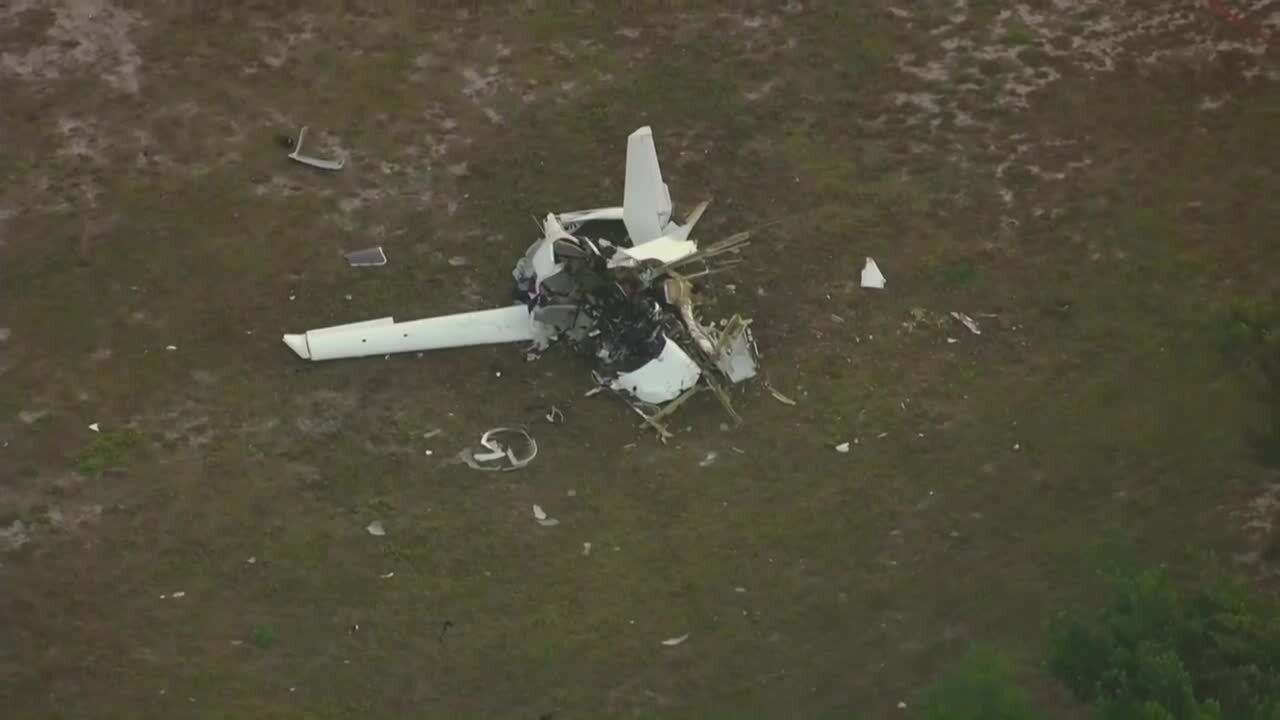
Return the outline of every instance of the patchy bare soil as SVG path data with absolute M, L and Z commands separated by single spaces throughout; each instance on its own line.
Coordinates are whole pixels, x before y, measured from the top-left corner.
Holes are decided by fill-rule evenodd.
M 1217 358 L 1224 309 L 1277 287 L 1280 73 L 1274 50 L 1190 0 L 1140 2 L 936 0 L 852 9 L 796 0 L 725 11 L 681 2 L 651 14 L 600 3 L 393 11 L 344 4 L 57 2 L 8 2 L 0 12 L 0 486 L 0 696 L 13 717 L 306 717 L 893 716 L 970 644 L 993 644 L 1015 657 L 1059 717 L 1080 716 L 1051 689 L 1037 663 L 1044 621 L 1059 608 L 1093 599 L 1108 566 L 1180 562 L 1189 549 L 1224 549 L 1262 577 L 1276 571 L 1277 477 L 1254 464 L 1242 441 L 1253 401 Z M 512 262 L 535 237 L 530 215 L 618 202 L 627 133 L 651 123 L 679 211 L 712 196 L 701 240 L 756 229 L 748 263 L 718 283 L 714 310 L 753 315 L 770 382 L 800 403 L 790 408 L 754 386 L 736 400 L 747 422 L 732 429 L 710 397 L 681 410 L 677 442 L 660 447 L 610 400 L 582 397 L 589 380 L 580 361 L 554 353 L 530 363 L 513 347 L 303 365 L 280 342 L 280 333 L 382 315 L 409 318 L 506 302 Z M 542 453 L 525 471 L 492 476 L 450 461 L 488 426 L 530 422 Z M 292 164 L 275 140 L 305 125 L 309 154 L 348 158 L 338 174 Z M 1278 0 L 1234 4 L 1257 28 L 1280 29 Z M 341 251 L 383 244 L 389 266 L 352 270 Z M 874 257 L 889 279 L 883 293 L 856 287 L 863 256 Z M 561 524 L 541 528 L 530 513 L 536 502 Z M 540 420 L 552 403 L 567 412 L 562 427 Z M 951 310 L 973 316 L 979 336 L 950 319 Z

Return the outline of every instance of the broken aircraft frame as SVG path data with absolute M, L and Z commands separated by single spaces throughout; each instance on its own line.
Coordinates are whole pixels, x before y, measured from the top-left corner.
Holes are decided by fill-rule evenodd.
M 759 358 L 747 319 L 736 316 L 715 326 L 698 320 L 693 279 L 718 272 L 739 261 L 722 259 L 741 250 L 749 240 L 744 232 L 702 249 L 689 236 L 709 202 L 698 204 L 682 224 L 673 221 L 669 189 L 663 181 L 650 127 L 642 127 L 628 137 L 623 206 L 548 214 L 542 223 L 542 238 L 532 245 L 514 267 L 515 297 L 511 306 L 397 323 L 391 316 L 284 335 L 282 340 L 302 359 L 316 361 L 489 344 L 527 342 L 539 351 L 563 340 L 594 359 L 596 383 L 627 401 L 663 439 L 670 436 L 662 420 L 699 389 L 710 388 L 737 421 L 725 387 L 755 377 Z M 627 247 L 578 233 L 588 223 L 622 221 L 630 243 Z

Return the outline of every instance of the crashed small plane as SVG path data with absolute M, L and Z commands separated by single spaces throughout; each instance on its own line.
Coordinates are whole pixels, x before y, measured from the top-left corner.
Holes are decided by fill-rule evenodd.
M 563 341 L 594 360 L 596 384 L 627 401 L 664 440 L 669 435 L 662 420 L 689 397 L 703 388 L 711 390 L 736 420 L 726 387 L 752 378 L 758 373 L 758 354 L 748 320 L 738 316 L 710 325 L 697 318 L 694 279 L 717 273 L 740 261 L 729 258 L 748 244 L 745 232 L 700 249 L 690 234 L 709 203 L 698 204 L 682 224 L 673 220 L 670 192 L 662 177 L 650 127 L 641 127 L 628 137 L 623 206 L 548 214 L 542 223 L 543 237 L 534 243 L 514 267 L 514 302 L 511 306 L 396 323 L 392 316 L 284 335 L 282 340 L 303 360 L 317 361 L 500 343 L 531 343 L 531 349 L 541 351 Z M 589 238 L 580 231 L 590 223 L 622 222 L 629 243 Z

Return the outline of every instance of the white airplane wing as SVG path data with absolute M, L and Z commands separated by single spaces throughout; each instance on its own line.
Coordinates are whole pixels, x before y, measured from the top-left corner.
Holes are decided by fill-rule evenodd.
M 671 217 L 672 207 L 669 191 L 662 178 L 650 126 L 645 126 L 632 133 L 628 139 L 623 209 L 623 220 L 634 247 L 661 237 Z
M 479 345 L 528 341 L 533 340 L 535 328 L 528 309 L 521 304 L 506 307 L 435 317 L 400 323 L 389 317 L 311 330 L 305 333 L 284 335 L 283 340 L 301 359 L 316 361 Z

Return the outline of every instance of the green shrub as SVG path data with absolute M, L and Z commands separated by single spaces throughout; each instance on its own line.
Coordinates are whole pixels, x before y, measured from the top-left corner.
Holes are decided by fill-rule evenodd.
M 974 653 L 967 657 L 958 669 L 950 674 L 930 692 L 919 716 L 921 720 L 1038 720 L 1039 716 L 1033 712 L 1005 664 L 998 657 L 985 653 Z
M 1249 441 L 1262 463 L 1274 467 L 1280 467 L 1280 291 L 1270 298 L 1240 305 L 1232 310 L 1228 323 L 1223 346 L 1224 354 L 1233 367 L 1243 372 L 1251 388 L 1261 400 L 1262 416 L 1250 434 Z
M 1192 591 L 1180 592 L 1163 573 L 1153 572 L 1115 580 L 1112 602 L 1093 618 L 1060 617 L 1054 629 L 1050 665 L 1055 676 L 1083 700 L 1097 703 L 1101 720 L 1280 720 L 1280 608 L 1275 600 L 1258 594 L 1213 568 Z

